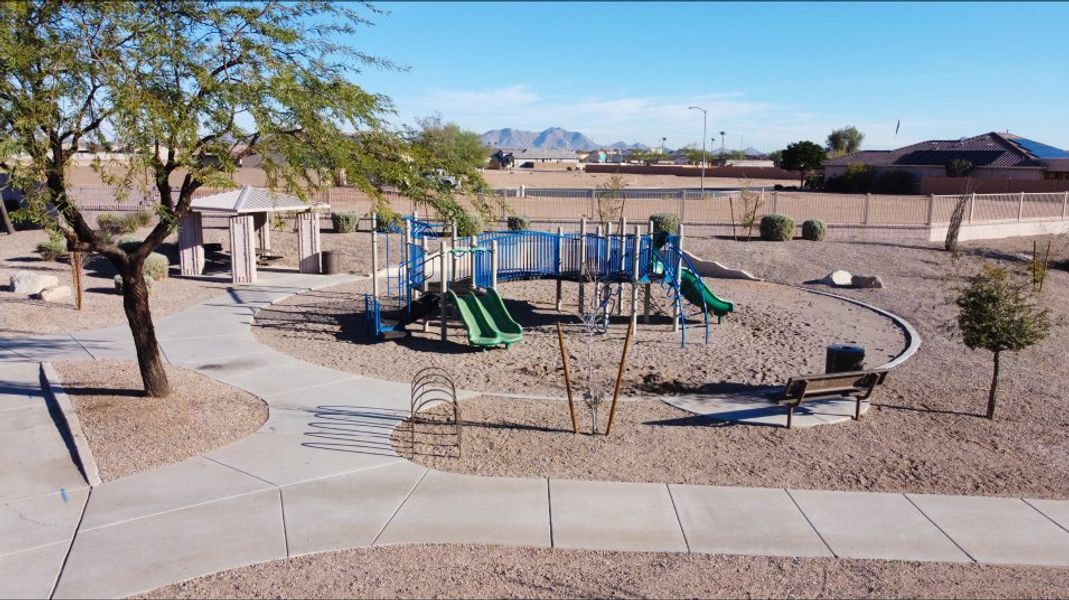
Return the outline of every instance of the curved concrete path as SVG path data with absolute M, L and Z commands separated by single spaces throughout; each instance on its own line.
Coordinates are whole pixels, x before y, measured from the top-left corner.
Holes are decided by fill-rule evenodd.
M 0 453 L 17 446 L 15 460 L 0 454 L 0 597 L 120 597 L 221 570 L 296 555 L 370 545 L 444 542 L 569 548 L 920 560 L 1069 566 L 1069 502 L 1025 499 L 747 488 L 470 476 L 438 472 L 411 463 L 392 452 L 389 433 L 407 411 L 408 386 L 344 373 L 302 362 L 259 344 L 249 328 L 257 309 L 287 296 L 353 278 L 271 273 L 261 281 L 157 322 L 165 358 L 256 394 L 270 405 L 270 418 L 259 432 L 234 444 L 185 461 L 89 488 L 62 465 L 50 470 L 21 459 L 37 448 L 56 449 L 56 436 L 43 435 L 26 405 L 39 409 L 41 391 L 32 374 L 35 363 L 56 359 L 132 358 L 132 345 L 125 327 L 76 334 L 19 340 L 0 339 L 0 414 L 7 429 L 0 427 Z

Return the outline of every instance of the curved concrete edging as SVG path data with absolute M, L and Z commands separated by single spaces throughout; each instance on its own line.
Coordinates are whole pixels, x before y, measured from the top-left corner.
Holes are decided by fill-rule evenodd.
M 832 293 L 799 286 L 789 286 L 815 294 L 835 298 L 861 307 L 877 313 L 890 319 L 905 333 L 907 340 L 907 346 L 900 354 L 890 361 L 876 368 L 876 370 L 890 370 L 902 364 L 911 357 L 919 350 L 921 343 L 921 337 L 914 327 L 902 317 L 876 306 L 862 301 Z
M 73 445 L 72 451 L 74 463 L 78 466 L 90 487 L 95 487 L 101 485 L 101 480 L 96 462 L 75 410 L 69 398 L 53 365 L 48 360 L 40 363 L 41 373 L 45 391 L 54 401 L 59 409 L 61 418 Z

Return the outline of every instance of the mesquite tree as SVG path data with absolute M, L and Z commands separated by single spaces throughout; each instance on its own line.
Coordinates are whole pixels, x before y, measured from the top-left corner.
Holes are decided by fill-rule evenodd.
M 1038 307 L 1031 301 L 1027 292 L 1028 284 L 1012 279 L 1007 270 L 1001 267 L 985 264 L 960 292 L 955 302 L 960 310 L 958 323 L 965 345 L 971 349 L 984 349 L 993 353 L 993 371 L 986 416 L 990 419 L 994 418 L 1000 374 L 1000 354 L 1005 351 L 1017 352 L 1042 341 L 1048 334 L 1050 327 L 1049 310 Z
M 141 269 L 147 256 L 176 229 L 199 187 L 231 186 L 231 174 L 244 156 L 260 155 L 270 186 L 306 198 L 319 184 L 328 184 L 343 170 L 349 181 L 379 198 L 383 186 L 394 186 L 425 202 L 453 210 L 457 202 L 419 175 L 435 165 L 415 159 L 407 141 L 383 129 L 381 119 L 392 110 L 388 98 L 367 92 L 350 79 L 366 66 L 393 67 L 388 61 L 368 56 L 339 43 L 368 21 L 360 14 L 377 12 L 371 6 L 313 2 L 220 3 L 198 0 L 153 3 L 36 1 L 0 4 L 6 27 L 0 30 L 0 157 L 15 186 L 27 193 L 25 216 L 61 233 L 71 250 L 104 255 L 123 276 L 123 304 L 133 337 L 146 396 L 163 398 L 170 392 L 152 323 L 147 286 Z M 158 222 L 140 245 L 120 247 L 90 226 L 67 193 L 66 173 L 72 157 L 84 141 L 117 150 L 119 158 L 94 164 L 105 182 L 114 186 L 119 197 L 137 190 L 155 197 Z

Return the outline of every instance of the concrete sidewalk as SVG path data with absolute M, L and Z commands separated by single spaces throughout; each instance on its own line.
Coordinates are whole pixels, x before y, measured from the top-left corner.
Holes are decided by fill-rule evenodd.
M 50 544 L 59 560 L 52 569 L 53 580 L 65 557 L 55 597 L 110 597 L 130 595 L 208 573 L 289 556 L 362 546 L 410 543 L 476 543 L 569 548 L 859 558 L 1069 566 L 1069 501 L 747 488 L 471 476 L 439 472 L 410 463 L 392 451 L 389 433 L 408 411 L 408 386 L 312 366 L 259 344 L 249 329 L 258 308 L 313 286 L 333 285 L 348 278 L 278 274 L 159 322 L 157 329 L 167 359 L 261 396 L 270 406 L 270 417 L 261 430 L 249 438 L 189 460 L 94 487 L 68 556 L 65 550 L 77 520 L 65 527 L 66 537 L 11 551 L 0 548 L 0 595 L 48 596 L 23 566 L 39 560 L 31 553 Z M 79 351 L 99 358 L 133 356 L 124 327 L 72 336 Z M 19 359 L 65 356 L 43 341 L 18 344 Z M 12 393 L 35 389 L 28 370 L 15 366 Z M 0 540 L 18 531 L 14 519 L 0 521 Z M 46 496 L 29 496 L 25 510 L 47 506 Z M 57 484 L 33 481 L 25 484 L 44 491 Z

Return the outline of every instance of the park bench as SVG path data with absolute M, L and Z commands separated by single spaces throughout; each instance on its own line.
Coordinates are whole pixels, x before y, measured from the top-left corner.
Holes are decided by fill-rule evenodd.
M 840 398 L 852 398 L 855 402 L 854 420 L 859 420 L 861 403 L 871 396 L 876 386 L 884 382 L 887 374 L 886 370 L 872 370 L 806 375 L 791 377 L 786 384 L 783 397 L 778 402 L 788 408 L 787 428 L 791 428 L 794 409 L 798 407 L 803 401 L 824 400 Z

